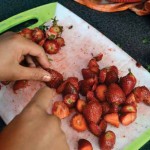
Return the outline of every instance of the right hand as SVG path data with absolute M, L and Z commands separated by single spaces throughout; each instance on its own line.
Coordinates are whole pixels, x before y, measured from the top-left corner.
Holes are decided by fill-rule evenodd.
M 49 115 L 46 110 L 47 110 L 52 103 L 51 99 L 53 98 L 53 93 L 55 92 L 51 89 L 47 87 L 44 88 L 38 91 L 31 101 L 19 115 L 14 118 L 10 124 L 4 128 L 0 135 L 0 148 L 3 150 L 69 150 L 64 132 L 62 131 L 61 126 L 60 119 L 52 115 Z

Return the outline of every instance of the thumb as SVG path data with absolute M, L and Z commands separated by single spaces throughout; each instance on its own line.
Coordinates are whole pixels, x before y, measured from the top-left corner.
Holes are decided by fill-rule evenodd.
M 41 68 L 34 68 L 19 66 L 18 70 L 16 71 L 18 72 L 16 77 L 18 81 L 19 80 L 36 80 L 43 81 L 47 82 L 51 80 L 51 74 L 43 69 Z

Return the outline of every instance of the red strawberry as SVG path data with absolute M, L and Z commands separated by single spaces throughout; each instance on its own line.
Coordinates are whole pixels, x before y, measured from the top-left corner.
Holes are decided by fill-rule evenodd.
M 64 96 L 68 94 L 76 94 L 78 98 L 78 92 L 74 86 L 72 85 L 74 84 L 72 84 L 68 82 L 67 82 L 63 91 L 63 94 Z
M 119 117 L 118 113 L 110 113 L 112 114 L 107 114 L 104 116 L 104 120 L 114 126 L 118 128 L 119 126 Z
M 77 100 L 77 95 L 75 94 L 69 94 L 65 95 L 65 96 L 63 100 L 66 105 L 70 108 L 72 108 L 75 104 L 75 103 Z
M 100 128 L 97 124 L 93 122 L 89 122 L 88 125 L 89 129 L 95 136 L 99 136 L 102 132 L 100 129 Z
M 113 148 L 116 141 L 116 136 L 114 132 L 112 131 L 108 131 L 100 135 L 99 140 L 99 142 L 101 150 L 111 150 Z
M 119 111 L 119 106 L 116 104 L 111 104 L 110 106 L 109 113 L 118 113 Z
M 142 2 L 142 0 L 109 0 L 110 2 L 123 3 L 129 3 Z
M 94 57 L 95 60 L 98 61 L 102 60 L 103 56 L 103 54 L 101 53 Z
M 116 72 L 114 71 L 109 71 L 108 73 L 107 71 L 105 82 L 108 86 L 109 85 L 112 83 L 117 83 L 118 81 L 118 76 Z
M 19 34 L 26 38 L 31 40 L 32 38 L 32 32 L 34 31 L 28 28 L 24 28 L 20 33 L 19 31 Z
M 77 131 L 80 132 L 82 132 L 88 129 L 87 128 L 86 122 L 82 114 L 76 114 L 72 117 L 71 122 L 71 127 Z
M 133 91 L 135 98 L 137 103 L 144 101 L 145 104 L 150 105 L 150 92 L 147 87 L 143 86 L 139 87 L 136 87 Z
M 95 73 L 94 73 L 89 69 L 82 69 L 81 71 L 84 79 L 94 78 L 95 77 Z
M 124 105 L 121 109 L 121 113 L 136 113 L 137 111 L 136 107 L 133 105 Z
M 115 66 L 109 66 L 111 67 L 107 67 L 107 72 L 112 71 L 114 71 L 117 75 L 118 77 L 118 72 L 119 72 L 117 67 Z
M 110 84 L 107 91 L 106 96 L 107 101 L 110 103 L 118 104 L 118 105 L 123 103 L 124 102 L 126 98 L 124 93 L 120 87 L 118 87 L 120 86 L 114 83 L 113 83 L 111 84 Z
M 64 81 L 64 82 L 60 84 L 60 85 L 56 90 L 57 93 L 59 94 L 63 92 L 67 83 L 68 83 L 68 81 Z
M 87 122 L 91 122 L 91 121 L 95 123 L 97 123 L 99 121 L 102 114 L 102 108 L 100 104 L 98 103 L 100 102 L 95 101 L 91 101 L 84 107 L 83 112 L 83 114 L 85 118 L 87 121 Z
M 100 83 L 104 83 L 106 78 L 107 73 L 107 69 L 106 68 L 102 68 L 104 69 L 100 70 L 99 75 L 99 81 Z
M 37 43 L 39 43 L 43 38 L 44 40 L 44 33 L 41 29 L 37 28 L 35 28 L 32 33 L 32 40 Z
M 101 104 L 102 108 L 102 114 L 104 115 L 108 113 L 111 108 L 108 102 L 104 101 L 106 102 L 102 102 Z
M 66 80 L 73 85 L 75 87 L 78 92 L 79 90 L 78 78 L 76 77 L 70 77 Z
M 105 132 L 107 127 L 107 122 L 106 121 L 102 119 L 99 124 L 100 130 L 103 132 Z
M 46 82 L 47 86 L 51 87 L 52 88 L 58 88 L 63 81 L 63 76 L 58 72 L 52 69 L 47 69 L 45 70 L 49 72 L 51 76 L 51 80 L 48 82 Z
M 59 47 L 58 43 L 54 40 L 46 40 L 43 46 L 43 48 L 44 48 L 46 53 L 51 54 L 55 54 L 59 51 Z
M 91 101 L 99 101 L 95 98 L 94 93 L 93 91 L 88 91 L 86 96 L 86 100 L 87 98 L 88 102 Z
M 9 81 L 2 81 L 0 82 L 4 85 L 7 85 L 11 82 Z
M 56 101 L 53 105 L 52 110 L 52 114 L 54 114 L 55 115 L 61 119 L 62 119 L 69 116 L 70 113 L 69 110 L 68 106 L 63 102 L 61 101 Z
M 81 99 L 78 99 L 76 104 L 76 108 L 78 112 L 82 113 L 84 108 L 86 105 L 86 104 L 85 100 Z
M 58 37 L 55 39 L 59 46 L 61 47 L 65 46 L 65 42 L 63 38 L 62 37 Z
M 80 139 L 78 142 L 78 150 L 93 150 L 92 144 L 87 140 L 85 139 Z
M 13 90 L 15 94 L 16 92 L 16 91 L 27 87 L 29 85 L 28 82 L 29 81 L 23 80 L 18 80 L 17 82 L 16 80 L 13 86 Z
M 98 67 L 99 69 L 99 66 L 97 62 L 93 57 L 89 62 L 88 65 L 89 69 L 93 67 Z
M 137 106 L 137 104 L 134 93 L 132 91 L 127 97 L 125 101 L 125 104 L 130 104 L 135 106 L 136 108 Z
M 42 46 L 42 48 L 46 40 L 46 38 L 43 38 L 39 43 L 38 41 L 38 45 Z
M 103 84 L 102 85 L 98 85 L 95 91 L 95 94 L 99 101 L 105 101 L 106 100 L 106 96 L 105 95 L 107 90 L 107 86 Z
M 128 114 L 121 115 L 120 118 L 120 122 L 124 125 L 126 126 L 132 123 L 136 118 L 137 114 L 135 113 L 126 113 Z
M 120 78 L 120 85 L 125 94 L 126 95 L 127 95 L 132 91 L 136 84 L 136 80 L 135 76 L 131 73 L 131 70 L 129 70 L 129 73 L 125 76 Z

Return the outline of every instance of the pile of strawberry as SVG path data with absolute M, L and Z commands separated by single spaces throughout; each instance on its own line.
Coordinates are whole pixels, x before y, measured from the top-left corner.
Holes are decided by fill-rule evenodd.
M 119 69 L 115 66 L 111 66 L 101 69 L 100 70 L 99 66 L 97 62 L 101 60 L 103 55 L 99 54 L 98 56 L 92 58 L 89 62 L 87 67 L 81 70 L 83 76 L 83 80 L 78 81 L 78 78 L 74 77 L 69 77 L 58 86 L 55 86 L 57 93 L 62 94 L 63 100 L 55 102 L 52 109 L 52 113 L 62 119 L 69 116 L 73 112 L 72 109 L 74 109 L 76 113 L 72 118 L 70 122 L 70 126 L 74 129 L 79 132 L 84 132 L 82 131 L 88 130 L 92 133 L 99 138 L 99 144 L 101 149 L 112 149 L 115 143 L 116 137 L 114 131 L 106 131 L 107 124 L 111 124 L 113 126 L 118 128 L 120 123 L 126 126 L 132 123 L 136 119 L 137 115 L 137 105 L 139 102 L 143 102 L 148 105 L 150 105 L 150 91 L 144 86 L 140 86 L 135 88 L 136 83 L 136 79 L 130 69 L 127 75 L 119 79 L 118 75 Z M 84 139 L 80 139 L 78 143 L 79 150 L 86 148 L 92 149 L 92 146 L 90 142 Z M 80 99 L 80 95 L 85 96 L 85 98 Z M 53 83 L 50 83 L 50 87 L 52 87 Z M 59 74 L 59 80 L 62 79 Z

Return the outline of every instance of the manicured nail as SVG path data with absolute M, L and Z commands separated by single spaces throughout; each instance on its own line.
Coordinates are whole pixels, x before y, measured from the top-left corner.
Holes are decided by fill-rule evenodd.
M 43 81 L 50 81 L 51 80 L 51 76 L 49 75 L 44 75 L 43 77 Z

